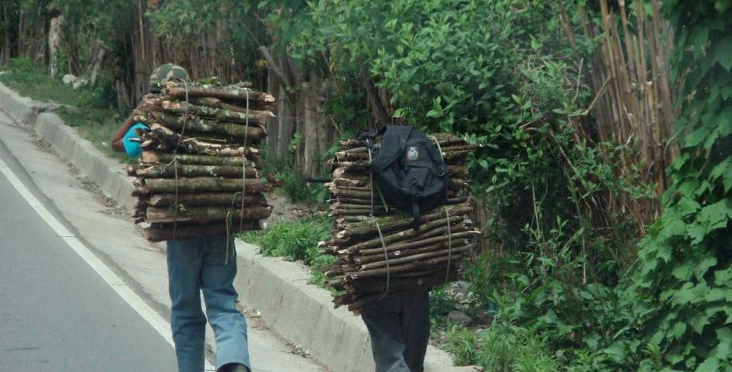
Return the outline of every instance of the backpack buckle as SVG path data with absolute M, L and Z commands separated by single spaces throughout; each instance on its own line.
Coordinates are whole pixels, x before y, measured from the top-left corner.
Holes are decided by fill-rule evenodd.
M 435 174 L 439 177 L 443 177 L 446 173 L 446 169 L 442 166 L 438 166 L 440 167 L 435 168 Z

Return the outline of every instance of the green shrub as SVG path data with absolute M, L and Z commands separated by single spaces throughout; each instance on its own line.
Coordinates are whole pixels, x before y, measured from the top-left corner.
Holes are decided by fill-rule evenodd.
M 456 365 L 480 365 L 488 372 L 551 372 L 560 370 L 559 365 L 552 355 L 546 337 L 540 336 L 524 328 L 496 323 L 487 329 L 477 331 L 454 325 L 447 333 L 443 347 L 454 355 Z
M 636 371 L 732 371 L 732 257 L 730 246 L 732 239 L 732 100 L 732 11 L 732 0 L 693 2 L 674 0 L 664 2 L 664 8 L 670 18 L 676 36 L 673 55 L 673 76 L 684 81 L 679 96 L 681 113 L 675 125 L 681 152 L 669 169 L 670 186 L 664 196 L 664 213 L 649 229 L 648 234 L 640 244 L 638 267 L 628 282 L 627 290 L 622 294 L 628 309 L 622 314 L 623 326 L 616 334 L 616 342 L 602 351 L 612 358 L 611 368 Z
M 442 285 L 434 288 L 431 290 L 429 295 L 430 299 L 430 316 L 432 328 L 443 328 L 446 324 L 446 316 L 452 311 L 457 309 L 457 301 L 449 296 L 446 291 L 446 286 Z
M 244 233 L 242 237 L 247 242 L 259 245 L 262 254 L 272 256 L 284 257 L 289 260 L 301 260 L 310 265 L 317 264 L 322 265 L 327 259 L 321 257 L 317 245 L 319 241 L 326 240 L 330 237 L 330 229 L 331 223 L 329 217 L 314 216 L 297 222 L 278 222 L 265 231 Z

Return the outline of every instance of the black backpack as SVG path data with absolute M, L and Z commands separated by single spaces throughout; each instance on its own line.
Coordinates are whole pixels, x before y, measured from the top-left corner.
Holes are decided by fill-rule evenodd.
M 412 213 L 416 229 L 419 225 L 420 215 L 440 205 L 445 201 L 447 189 L 454 190 L 454 186 L 450 179 L 446 166 L 435 144 L 424 134 L 410 126 L 396 125 L 386 125 L 377 133 L 360 133 L 358 139 L 363 142 L 372 154 L 370 169 L 373 179 L 384 198 L 395 205 L 400 209 Z M 376 149 L 372 140 L 378 135 L 382 136 L 380 148 Z

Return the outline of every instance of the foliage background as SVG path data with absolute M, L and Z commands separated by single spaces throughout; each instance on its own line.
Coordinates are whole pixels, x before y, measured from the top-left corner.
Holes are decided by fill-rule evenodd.
M 729 366 L 729 268 L 731 160 L 730 61 L 730 0 L 665 1 L 662 15 L 660 0 L 613 1 L 469 0 L 136 0 L 10 0 L 3 3 L 0 25 L 0 63 L 15 71 L 50 62 L 45 40 L 50 20 L 61 15 L 65 20 L 60 67 L 63 73 L 85 75 L 94 63 L 94 51 L 104 44 L 101 79 L 72 105 L 128 110 L 145 91 L 147 75 L 156 64 L 172 61 L 182 64 L 196 78 L 216 75 L 224 81 L 246 80 L 278 97 L 277 119 L 271 122 L 267 157 L 295 198 L 326 200 L 320 189 L 304 192 L 303 178 L 328 171 L 323 165 L 339 139 L 390 122 L 407 123 L 428 131 L 451 131 L 483 145 L 470 161 L 471 189 L 483 204 L 481 220 L 487 235 L 482 255 L 467 268 L 471 296 L 459 306 L 476 319 L 493 319 L 492 327 L 478 331 L 442 323 L 445 344 L 463 363 L 478 363 L 497 371 L 590 370 L 720 370 Z M 319 259 L 311 242 L 327 231 L 327 221 L 307 221 L 301 226 L 281 226 L 258 238 L 270 253 L 313 262 Z M 667 103 L 677 96 L 681 112 L 673 134 L 667 128 L 677 112 Z M 662 170 L 675 159 L 677 139 L 681 153 L 667 174 Z M 674 45 L 673 59 L 667 64 L 668 45 Z M 662 216 L 659 196 L 666 188 Z M 22 72 L 4 81 L 31 76 Z

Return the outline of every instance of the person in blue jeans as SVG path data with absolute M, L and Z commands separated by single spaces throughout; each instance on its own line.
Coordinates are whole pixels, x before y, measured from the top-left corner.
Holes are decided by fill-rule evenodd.
M 179 372 L 203 372 L 205 361 L 205 330 L 207 319 L 214 331 L 216 342 L 216 364 L 218 372 L 251 372 L 251 368 L 248 347 L 246 319 L 237 306 L 238 295 L 233 285 L 237 270 L 235 249 L 233 236 L 220 235 L 180 240 L 170 240 L 166 242 L 169 291 L 172 304 L 171 311 L 171 324 Z M 112 150 L 124 153 L 137 158 L 142 151 L 135 139 L 137 131 L 147 129 L 143 124 L 134 122 L 134 116 L 155 109 L 144 99 L 116 132 L 112 140 Z M 162 82 L 167 79 L 172 78 L 187 80 L 189 75 L 181 66 L 167 64 L 157 67 L 150 78 L 151 93 L 158 93 Z M 201 291 L 206 305 L 205 316 L 201 304 Z

